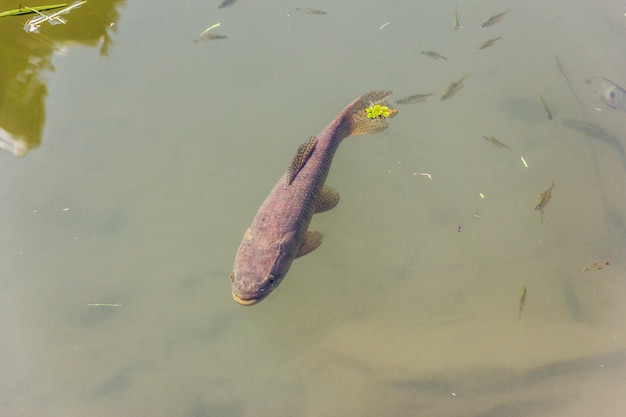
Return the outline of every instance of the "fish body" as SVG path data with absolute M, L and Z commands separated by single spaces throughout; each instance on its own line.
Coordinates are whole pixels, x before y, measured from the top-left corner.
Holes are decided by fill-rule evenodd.
M 481 26 L 484 28 L 492 25 L 500 21 L 510 10 L 505 10 L 507 11 L 492 16 L 484 22 Z
M 453 26 L 454 30 L 458 30 L 461 28 L 458 16 L 458 3 L 455 8 L 454 19 L 454 24 Z
M 552 120 L 553 118 L 552 114 L 547 104 L 543 98 L 544 97 L 540 96 L 540 100 L 543 106 L 544 111 L 549 120 Z
M 430 92 L 432 93 L 424 94 L 414 94 L 403 98 L 396 101 L 395 104 L 404 105 L 408 104 L 412 104 L 426 101 L 428 98 L 434 94 L 434 92 Z
M 314 250 L 321 244 L 322 234 L 308 230 L 313 214 L 331 209 L 338 203 L 339 197 L 337 193 L 324 185 L 334 154 L 343 139 L 349 136 L 378 132 L 389 126 L 384 118 L 367 119 L 366 109 L 374 103 L 382 103 L 392 93 L 387 91 L 374 91 L 358 98 L 349 105 L 316 136 L 311 138 L 299 147 L 294 160 L 266 198 L 246 232 L 237 253 L 230 278 L 233 297 L 240 305 L 252 305 L 267 297 L 282 281 L 295 258 L 306 254 Z M 392 116 L 398 111 L 393 109 Z
M 455 82 L 451 82 L 440 98 L 440 100 L 446 100 L 450 98 L 458 92 L 464 85 L 464 80 L 468 78 L 470 76 L 466 73 L 461 79 Z
M 490 39 L 484 42 L 478 49 L 480 50 L 485 49 L 491 47 L 495 44 L 495 42 L 501 39 L 503 37 L 499 36 L 498 37 Z
M 237 0 L 223 0 L 218 7 L 220 9 L 228 7 L 233 5 Z
M 444 56 L 436 52 L 432 51 L 419 51 L 420 54 L 427 56 L 431 58 L 439 60 L 443 60 L 447 61 L 447 57 Z
M 626 112 L 626 90 L 609 80 L 601 77 L 593 77 L 585 80 L 585 83 L 589 86 L 593 93 L 600 97 L 607 105 L 614 109 Z
M 482 137 L 496 146 L 496 147 L 501 148 L 505 148 L 511 150 L 511 148 L 505 144 L 504 144 L 494 137 L 489 135 L 484 136 Z
M 193 41 L 194 45 L 195 44 L 200 41 L 221 40 L 227 39 L 228 37 L 227 36 L 215 33 L 205 33 Z
M 550 187 L 544 191 L 540 193 L 537 199 L 536 205 L 535 207 L 535 211 L 540 211 L 541 216 L 541 220 L 543 223 L 543 215 L 544 209 L 548 202 L 550 201 L 551 197 L 551 192 L 553 188 L 554 190 L 555 184 L 555 180 L 553 180 Z
M 520 292 L 519 309 L 518 321 L 519 320 L 521 320 L 521 315 L 525 307 L 526 296 L 527 294 L 527 288 L 523 286 Z
M 299 11 L 303 11 L 308 14 L 319 15 L 325 15 L 328 13 L 325 11 L 320 9 L 312 8 L 295 8 L 295 10 Z

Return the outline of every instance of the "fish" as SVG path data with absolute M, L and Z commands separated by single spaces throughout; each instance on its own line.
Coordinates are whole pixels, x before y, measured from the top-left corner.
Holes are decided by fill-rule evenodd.
M 458 30 L 461 28 L 458 16 L 458 3 L 455 8 L 454 19 L 454 27 L 453 25 L 454 30 Z
M 220 9 L 228 7 L 233 5 L 237 0 L 223 0 L 218 7 Z
M 402 105 L 418 103 L 426 101 L 430 96 L 434 95 L 434 91 L 430 93 L 426 94 L 414 94 L 403 98 L 396 101 L 395 102 L 396 105 Z
M 541 95 L 540 96 L 540 100 L 543 106 L 544 111 L 549 120 L 552 120 L 553 118 L 552 114 L 547 104 Z
M 521 315 L 525 307 L 526 296 L 527 294 L 527 288 L 523 286 L 520 292 L 519 307 L 519 311 L 518 320 L 521 320 Z
M 308 14 L 321 15 L 325 15 L 328 13 L 325 11 L 320 9 L 312 8 L 295 8 L 296 11 L 303 11 Z
M 593 77 L 585 80 L 586 85 L 588 85 L 594 94 L 601 98 L 607 105 L 614 109 L 626 112 L 626 90 L 609 80 L 601 77 Z
M 500 21 L 510 10 L 505 10 L 507 11 L 492 16 L 484 22 L 481 26 L 484 28 L 492 25 Z
M 484 42 L 478 49 L 480 50 L 488 48 L 494 45 L 496 41 L 500 40 L 502 37 L 503 36 L 498 36 L 498 37 L 490 39 Z
M 501 148 L 506 148 L 510 150 L 512 149 L 508 146 L 504 144 L 495 138 L 495 137 L 487 135 L 482 137 L 496 146 L 496 147 Z
M 543 223 L 543 215 L 545 206 L 547 205 L 551 198 L 551 192 L 553 188 L 554 190 L 555 185 L 555 181 L 553 178 L 553 180 L 550 187 L 544 191 L 540 193 L 537 199 L 536 205 L 535 207 L 535 211 L 540 211 L 541 216 L 541 220 Z
M 592 264 L 588 266 L 583 269 L 583 272 L 593 271 L 602 270 L 604 266 L 609 266 L 612 264 L 608 261 L 604 261 L 606 262 L 595 262 Z
M 436 52 L 432 51 L 419 51 L 420 54 L 427 56 L 431 58 L 439 60 L 443 60 L 447 61 L 447 57 L 444 56 Z
M 193 41 L 194 45 L 195 44 L 200 41 L 223 40 L 229 38 L 225 35 L 223 35 L 215 33 L 204 33 L 198 38 Z
M 454 95 L 461 89 L 463 88 L 464 84 L 464 80 L 468 78 L 470 76 L 466 73 L 461 79 L 455 82 L 451 82 L 440 98 L 440 100 L 446 100 L 450 98 Z
M 246 306 L 255 304 L 264 299 L 278 287 L 285 277 L 294 259 L 312 252 L 322 243 L 322 233 L 308 230 L 313 214 L 329 210 L 336 206 L 339 200 L 339 194 L 325 184 L 335 152 L 344 138 L 378 132 L 388 128 L 387 118 L 368 118 L 366 109 L 377 103 L 383 103 L 392 93 L 388 91 L 379 90 L 364 94 L 351 103 L 317 135 L 312 137 L 299 147 L 293 160 L 286 171 L 273 188 L 257 211 L 250 227 L 246 230 L 236 255 L 232 272 L 230 276 L 232 296 L 237 303 Z M 390 109 L 390 118 L 397 114 L 397 109 Z

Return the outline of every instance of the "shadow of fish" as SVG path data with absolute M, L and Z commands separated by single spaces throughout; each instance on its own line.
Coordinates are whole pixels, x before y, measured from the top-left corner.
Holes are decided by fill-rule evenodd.
M 366 109 L 377 103 L 382 103 L 392 93 L 387 91 L 374 91 L 359 97 L 348 106 L 316 136 L 311 138 L 299 147 L 291 164 L 266 198 L 246 232 L 237 253 L 230 279 L 233 299 L 241 305 L 252 305 L 267 297 L 281 282 L 287 273 L 294 259 L 307 254 L 316 249 L 322 242 L 322 235 L 318 232 L 308 230 L 313 214 L 332 209 L 339 202 L 339 196 L 336 191 L 324 185 L 335 153 L 342 140 L 347 137 L 377 132 L 388 127 L 385 117 L 368 118 Z M 398 110 L 390 109 L 390 117 L 396 114 Z
M 621 158 L 624 166 L 626 169 L 626 154 L 622 142 L 616 137 L 593 123 L 571 119 L 566 119 L 562 122 L 564 126 L 577 131 L 581 132 L 590 138 L 596 138 L 614 148 Z

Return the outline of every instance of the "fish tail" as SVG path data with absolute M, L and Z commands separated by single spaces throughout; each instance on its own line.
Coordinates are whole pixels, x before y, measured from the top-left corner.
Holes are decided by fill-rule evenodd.
M 349 125 L 346 137 L 369 134 L 381 131 L 385 129 L 389 126 L 385 117 L 368 118 L 366 109 L 376 104 L 381 104 L 385 103 L 385 99 L 390 96 L 393 92 L 381 90 L 377 90 L 364 94 L 353 102 L 345 111 L 345 115 Z M 388 117 L 396 116 L 397 110 L 389 108 L 390 114 Z

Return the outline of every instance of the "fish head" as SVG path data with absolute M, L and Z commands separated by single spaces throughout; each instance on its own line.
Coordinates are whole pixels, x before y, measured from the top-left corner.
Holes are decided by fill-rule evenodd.
M 238 303 L 246 306 L 256 304 L 268 296 L 282 281 L 286 275 L 296 254 L 295 233 L 289 233 L 276 243 L 264 245 L 261 236 L 254 237 L 250 229 L 245 236 L 237 254 L 233 271 L 230 276 L 233 299 Z
M 619 86 L 608 80 L 602 77 L 594 77 L 585 79 L 585 83 L 591 90 L 595 94 L 601 98 L 606 104 L 615 109 L 619 109 L 622 92 Z

